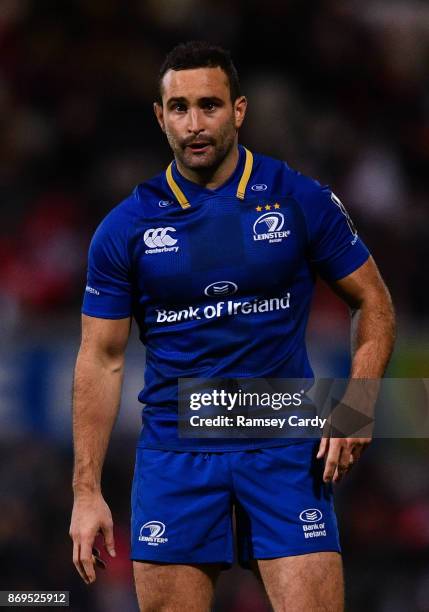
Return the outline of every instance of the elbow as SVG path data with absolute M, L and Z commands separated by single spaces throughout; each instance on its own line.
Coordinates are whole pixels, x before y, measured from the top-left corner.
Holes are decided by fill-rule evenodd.
M 109 351 L 104 351 L 101 358 L 104 368 L 112 374 L 120 374 L 123 372 L 125 363 L 125 355 L 123 352 Z
M 122 374 L 124 369 L 125 361 L 125 353 L 122 351 L 118 351 L 111 347 L 98 347 L 81 345 L 76 363 L 89 366 L 96 366 L 105 371 L 111 374 Z

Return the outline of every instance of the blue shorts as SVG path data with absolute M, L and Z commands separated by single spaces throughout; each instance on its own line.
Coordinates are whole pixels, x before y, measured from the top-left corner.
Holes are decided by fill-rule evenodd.
M 237 547 L 239 562 L 246 567 L 251 559 L 276 558 L 325 551 L 340 551 L 338 532 L 332 497 L 332 486 L 322 483 L 323 461 L 316 459 L 318 444 L 313 441 L 304 441 L 285 446 L 252 450 L 221 452 L 184 452 L 138 448 L 132 489 L 131 560 L 186 564 L 219 563 L 229 567 L 234 560 L 233 507 L 235 512 Z

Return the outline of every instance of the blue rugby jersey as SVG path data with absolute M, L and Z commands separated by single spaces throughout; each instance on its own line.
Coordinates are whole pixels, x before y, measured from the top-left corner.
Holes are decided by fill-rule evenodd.
M 289 440 L 269 439 L 180 439 L 177 430 L 178 377 L 225 378 L 232 377 L 311 378 L 313 374 L 306 351 L 305 333 L 316 276 L 332 281 L 345 277 L 363 264 L 369 256 L 340 200 L 327 188 L 293 170 L 284 162 L 251 152 L 240 145 L 238 167 L 222 186 L 214 190 L 198 186 L 180 175 L 174 162 L 158 176 L 137 186 L 131 195 L 112 210 L 99 225 L 90 244 L 87 282 L 82 311 L 89 316 L 112 319 L 133 316 L 138 324 L 141 340 L 146 348 L 145 384 L 138 398 L 145 406 L 142 412 L 143 426 L 139 446 L 188 450 L 235 450 L 287 444 Z

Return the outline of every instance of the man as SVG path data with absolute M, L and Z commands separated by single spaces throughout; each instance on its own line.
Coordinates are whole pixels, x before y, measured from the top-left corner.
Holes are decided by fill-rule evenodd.
M 332 501 L 332 481 L 339 481 L 369 442 L 369 438 L 322 439 L 318 449 L 314 440 L 260 439 L 188 439 L 177 436 L 177 383 L 179 378 L 251 377 L 302 378 L 313 376 L 305 349 L 305 330 L 316 273 L 320 274 L 354 311 L 354 353 L 351 372 L 352 378 L 378 378 L 383 375 L 393 346 L 394 318 L 390 297 L 374 263 L 338 198 L 328 189 L 290 169 L 284 162 L 254 154 L 238 144 L 238 132 L 245 118 L 247 100 L 241 95 L 236 71 L 226 51 L 199 41 L 176 46 L 167 57 L 160 74 L 160 99 L 154 104 L 155 115 L 174 153 L 174 160 L 163 173 L 140 186 L 102 221 L 91 243 L 82 321 L 82 341 L 76 365 L 74 391 L 75 498 L 70 531 L 75 566 L 87 584 L 95 581 L 94 537 L 101 531 L 109 554 L 115 556 L 112 517 L 100 488 L 102 466 L 119 404 L 126 346 L 133 315 L 146 348 L 145 386 L 139 397 L 145 405 L 132 491 L 131 555 L 140 610 L 209 610 L 218 571 L 232 563 L 232 513 L 235 509 L 239 559 L 260 575 L 274 610 L 327 610 L 335 612 L 343 609 L 343 578 L 338 535 Z M 318 538 L 304 538 L 300 514 L 310 508 L 324 519 L 324 533 Z M 218 308 L 227 298 L 270 306 L 243 311 Z

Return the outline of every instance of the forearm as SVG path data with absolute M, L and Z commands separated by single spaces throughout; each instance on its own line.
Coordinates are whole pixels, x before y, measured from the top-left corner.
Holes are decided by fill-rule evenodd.
M 75 493 L 84 491 L 93 492 L 101 489 L 101 472 L 111 433 L 119 408 L 123 374 L 123 357 L 114 360 L 81 348 L 77 360 L 75 371 L 73 395 L 73 427 L 74 449 L 74 463 L 73 486 Z
M 344 297 L 353 310 L 352 319 L 352 351 L 353 355 L 350 380 L 341 403 L 336 405 L 330 416 L 330 433 L 322 438 L 317 457 L 321 458 L 327 454 L 323 480 L 327 482 L 331 481 L 338 482 L 356 461 L 371 441 L 374 417 L 374 409 L 380 385 L 380 380 L 385 371 L 392 352 L 395 338 L 395 317 L 390 295 L 380 276 L 376 273 L 365 282 L 365 269 L 352 278 L 347 279 L 336 286 L 337 292 Z M 361 424 L 356 432 L 356 415 L 360 415 Z M 376 272 L 373 262 L 364 267 Z M 331 435 L 331 431 L 344 433 Z
M 352 316 L 352 355 L 351 378 L 378 379 L 382 377 L 386 369 L 393 349 L 395 337 L 395 318 L 393 306 L 387 288 L 383 294 L 378 293 L 368 297 L 362 303 L 359 308 L 355 310 Z

